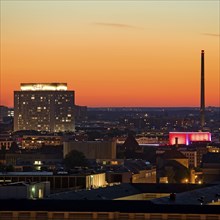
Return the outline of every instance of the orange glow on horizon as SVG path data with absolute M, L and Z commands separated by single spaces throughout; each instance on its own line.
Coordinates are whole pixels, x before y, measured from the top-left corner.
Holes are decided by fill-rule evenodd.
M 219 25 L 217 3 L 208 4 L 204 2 L 166 3 L 136 2 L 131 4 L 127 2 L 92 2 L 87 4 L 69 1 L 64 3 L 58 2 L 51 4 L 51 2 L 34 1 L 21 3 L 2 1 L 1 60 L 1 80 L 0 91 L 1 105 L 13 106 L 13 91 L 20 90 L 20 83 L 40 83 L 63 82 L 68 84 L 68 90 L 75 90 L 75 104 L 86 105 L 90 107 L 106 106 L 141 106 L 163 107 L 174 106 L 200 106 L 200 53 L 204 48 L 205 56 L 205 106 L 220 106 L 219 78 L 219 38 L 217 32 Z M 207 10 L 207 17 L 201 16 Z

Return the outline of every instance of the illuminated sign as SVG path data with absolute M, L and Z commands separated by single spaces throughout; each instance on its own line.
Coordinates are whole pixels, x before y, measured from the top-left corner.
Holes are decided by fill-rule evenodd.
M 169 135 L 169 144 L 171 145 L 175 145 L 176 143 L 176 137 L 178 140 L 178 144 L 181 144 L 188 145 L 192 142 L 196 142 L 211 141 L 211 133 L 209 132 L 170 132 Z
M 66 91 L 67 89 L 67 83 L 22 83 L 21 86 L 21 91 Z

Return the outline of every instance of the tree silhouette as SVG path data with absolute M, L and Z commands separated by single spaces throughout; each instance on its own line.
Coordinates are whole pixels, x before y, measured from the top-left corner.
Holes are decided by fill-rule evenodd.
M 15 152 L 19 151 L 19 147 L 16 142 L 13 141 L 9 150 L 11 153 L 15 153 Z
M 7 146 L 3 145 L 2 144 L 0 152 L 1 154 L 5 154 L 6 152 L 6 147 Z
M 14 171 L 14 169 L 13 165 L 9 165 L 1 164 L 0 162 L 0 172 L 5 172 L 3 173 L 12 172 Z
M 69 154 L 67 154 L 64 160 L 64 165 L 65 163 L 66 168 L 71 169 L 75 168 L 77 166 L 84 167 L 88 165 L 88 162 L 84 154 L 83 153 L 76 150 L 71 151 Z

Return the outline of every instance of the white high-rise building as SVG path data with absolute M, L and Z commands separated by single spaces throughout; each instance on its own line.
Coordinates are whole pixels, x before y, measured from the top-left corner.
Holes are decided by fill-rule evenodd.
M 14 91 L 14 131 L 21 130 L 30 130 L 45 131 L 54 132 L 73 131 L 75 130 L 74 103 L 74 91 L 67 91 L 67 83 L 21 83 L 21 91 Z

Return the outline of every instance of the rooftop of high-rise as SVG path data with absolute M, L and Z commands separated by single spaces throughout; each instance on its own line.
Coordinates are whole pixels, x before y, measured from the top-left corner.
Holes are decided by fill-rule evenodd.
M 21 91 L 66 91 L 67 89 L 67 83 L 21 83 L 20 86 Z

